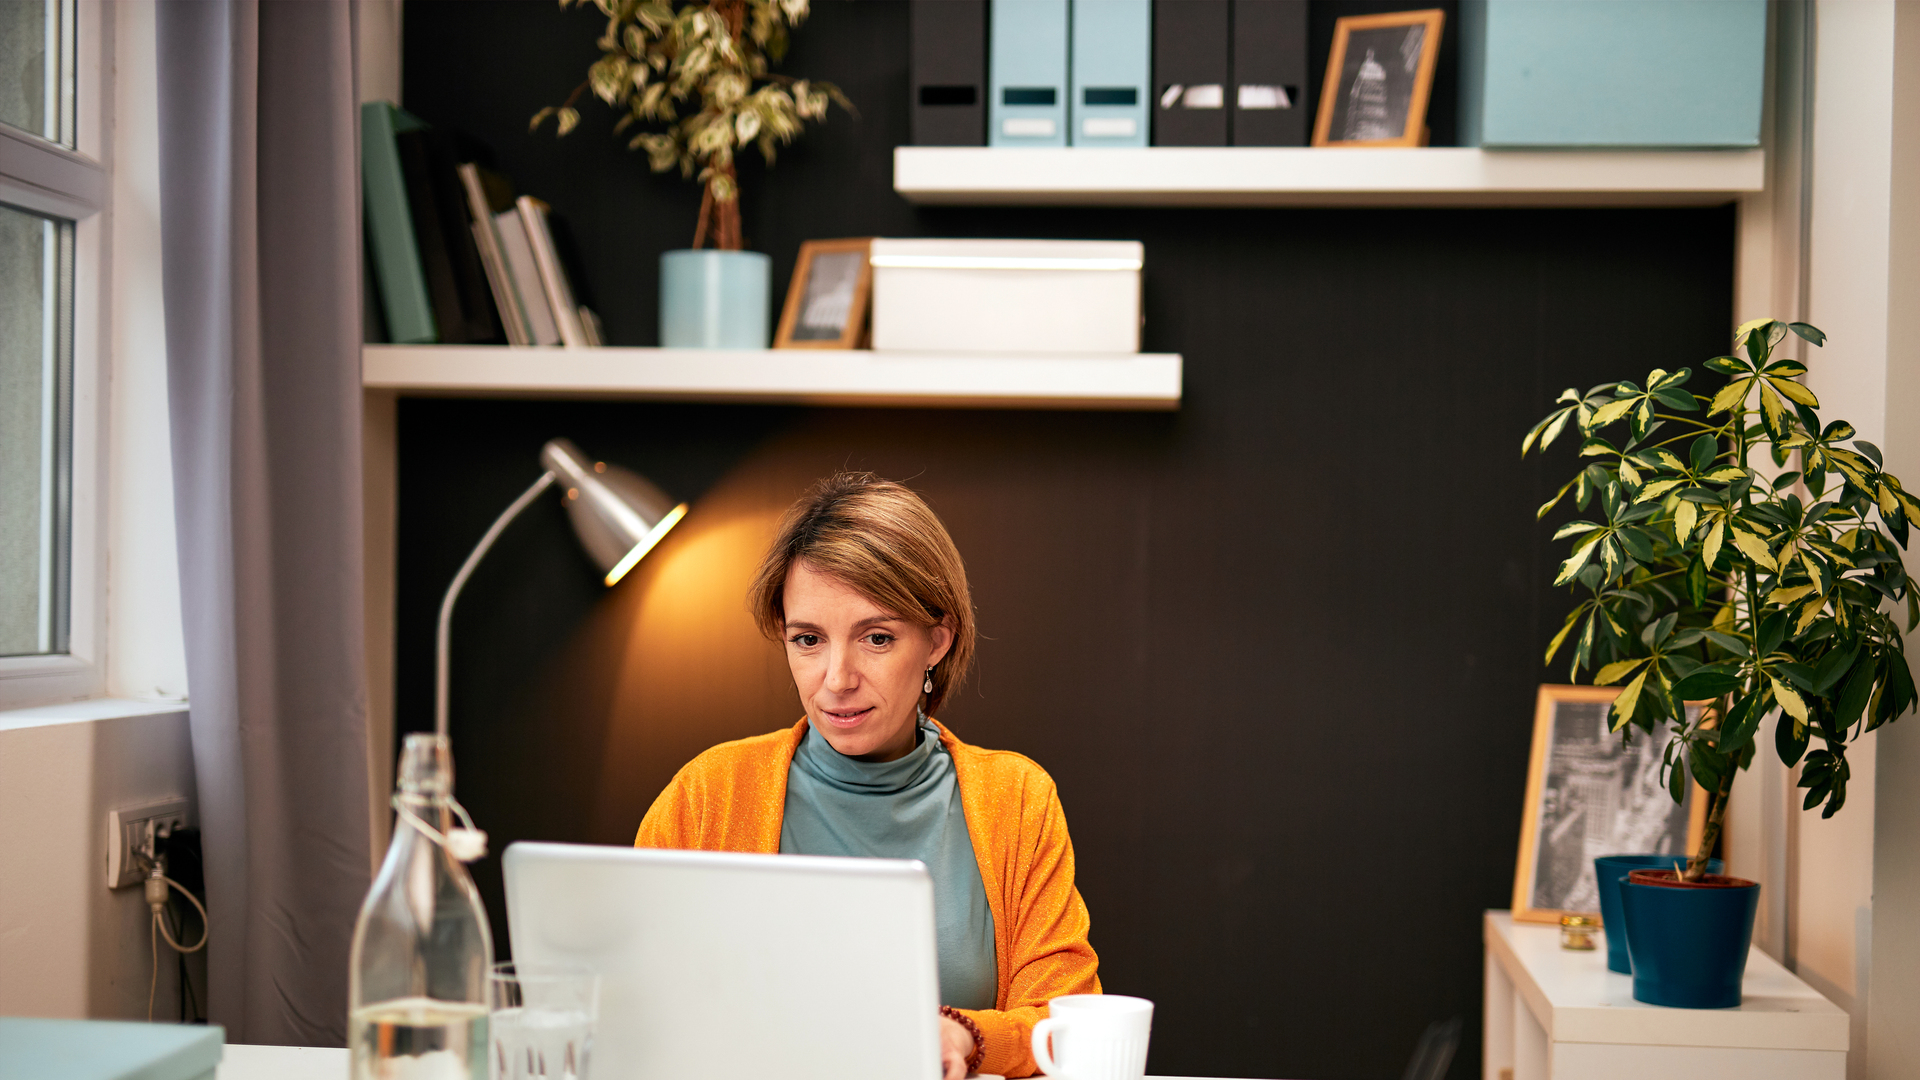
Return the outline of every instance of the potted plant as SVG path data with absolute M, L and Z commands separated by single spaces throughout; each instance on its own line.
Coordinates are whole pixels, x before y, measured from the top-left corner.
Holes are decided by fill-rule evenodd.
M 766 348 L 769 340 L 770 259 L 762 253 L 743 251 L 735 153 L 753 145 L 770 164 L 779 145 L 790 143 L 808 120 L 823 120 L 830 101 L 852 108 L 834 85 L 771 73 L 770 66 L 784 56 L 790 31 L 808 16 L 809 0 L 694 0 L 676 8 L 667 0 L 593 0 L 608 19 L 598 44 L 603 54 L 562 105 L 541 109 L 530 121 L 534 130 L 551 116 L 561 137 L 581 121 L 576 105 L 586 91 L 624 113 L 614 126 L 615 135 L 641 124 L 628 148 L 646 150 L 654 172 L 674 169 L 704 185 L 692 248 L 661 255 L 661 345 L 669 347 Z M 564 9 L 586 0 L 559 0 Z
M 1690 369 L 1649 372 L 1644 383 L 1616 382 L 1561 394 L 1558 408 L 1525 435 L 1522 454 L 1576 431 L 1581 468 L 1537 514 L 1542 518 L 1566 497 L 1592 516 L 1561 525 L 1554 537 L 1573 544 L 1553 583 L 1574 587 L 1578 602 L 1547 649 L 1547 661 L 1570 646 L 1572 679 L 1593 667 L 1595 685 L 1626 684 L 1611 707 L 1610 725 L 1625 738 L 1646 737 L 1671 724 L 1662 774 L 1678 802 L 1690 775 L 1707 794 L 1706 828 L 1684 870 L 1635 870 L 1622 885 L 1636 999 L 1657 1004 L 1718 1007 L 1737 1005 L 1759 886 L 1707 872 L 1736 772 L 1749 767 L 1768 716 L 1773 751 L 1790 767 L 1798 763 L 1805 808 L 1831 817 L 1847 800 L 1849 743 L 1904 714 L 1917 698 L 1895 609 L 1904 606 L 1908 632 L 1920 621 L 1920 602 L 1898 555 L 1920 505 L 1882 465 L 1882 453 L 1844 421 L 1821 422 L 1816 396 L 1797 379 L 1807 368 L 1774 352 L 1789 333 L 1819 347 L 1826 337 L 1812 325 L 1768 319 L 1745 323 L 1734 335 L 1737 354 L 1713 357 L 1704 366 L 1728 379 L 1711 397 L 1689 392 Z M 1688 720 L 1687 702 L 1711 702 Z

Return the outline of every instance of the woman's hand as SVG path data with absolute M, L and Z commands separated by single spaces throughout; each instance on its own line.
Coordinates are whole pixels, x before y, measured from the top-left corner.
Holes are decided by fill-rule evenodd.
M 974 1037 L 965 1027 L 949 1017 L 941 1016 L 940 1023 L 941 1058 L 943 1069 L 943 1080 L 962 1080 L 968 1074 L 967 1061 L 975 1051 Z

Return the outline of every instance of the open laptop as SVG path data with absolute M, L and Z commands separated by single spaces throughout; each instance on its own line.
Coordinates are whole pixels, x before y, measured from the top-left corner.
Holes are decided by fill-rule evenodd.
M 584 966 L 602 975 L 601 998 L 588 1074 L 592 1080 L 935 1080 L 940 1076 L 936 940 L 931 881 L 918 861 L 711 853 L 523 842 L 510 845 L 503 856 L 509 927 L 515 963 Z

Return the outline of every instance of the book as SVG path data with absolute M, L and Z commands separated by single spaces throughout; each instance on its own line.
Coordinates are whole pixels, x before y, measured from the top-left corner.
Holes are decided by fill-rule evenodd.
M 463 185 L 459 177 L 457 161 L 472 155 L 456 145 L 455 135 L 432 127 L 427 130 L 428 178 L 437 211 L 469 343 L 497 343 L 503 340 L 503 319 L 498 315 L 479 248 L 471 229 Z
M 446 233 L 432 181 L 427 129 L 416 129 L 396 134 L 396 142 L 406 183 L 411 225 L 433 313 L 439 344 L 463 344 L 475 341 L 453 266 L 452 244 Z M 465 229 L 454 234 L 465 239 Z
M 494 215 L 496 231 L 500 239 L 504 264 L 511 275 L 517 295 L 521 298 L 528 323 L 528 344 L 542 346 L 558 345 L 561 340 L 528 237 L 526 228 L 516 207 Z
M 1154 4 L 1153 43 L 1153 102 L 1152 144 L 1158 146 L 1225 146 L 1229 144 L 1227 90 L 1230 80 L 1230 0 L 1183 0 Z
M 566 348 L 577 349 L 590 347 L 570 285 L 558 256 L 549 225 L 547 203 L 529 196 L 520 196 L 516 205 L 547 301 L 551 309 L 561 342 Z
M 1314 118 L 1308 102 L 1307 0 L 1233 0 L 1232 21 L 1232 144 L 1242 146 L 1306 146 Z
M 402 344 L 435 343 L 438 339 L 438 330 L 414 232 L 406 180 L 396 136 L 425 126 L 422 121 L 387 102 L 363 103 L 361 116 L 362 172 L 365 229 L 389 341 Z
M 535 344 L 529 330 L 525 308 L 506 262 L 494 214 L 512 205 L 512 198 L 505 178 L 481 169 L 476 163 L 462 163 L 457 169 L 477 250 L 509 344 L 521 346 Z
M 582 304 L 578 309 L 587 346 L 596 348 L 606 345 L 604 329 L 599 317 L 590 309 Z
M 986 0 L 912 0 L 909 9 L 910 31 L 910 131 L 913 145 L 978 146 L 985 144 L 986 41 L 987 21 Z
M 1076 146 L 1148 146 L 1149 111 L 1147 105 L 1151 67 L 1152 3 L 1148 0 L 1071 0 L 1071 48 L 1068 66 L 1071 90 L 1069 144 Z
M 1069 33 L 1069 0 L 992 0 L 989 31 L 989 146 L 1067 146 Z

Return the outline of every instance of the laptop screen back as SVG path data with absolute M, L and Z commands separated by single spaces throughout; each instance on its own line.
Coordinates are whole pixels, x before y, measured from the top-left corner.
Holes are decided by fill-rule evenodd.
M 595 1080 L 852 1080 L 934 1080 L 940 1075 L 936 946 L 931 882 L 923 865 L 911 861 L 689 852 L 521 842 L 509 846 L 503 858 L 513 959 L 522 965 L 564 964 L 591 968 L 603 978 L 589 1074 Z

